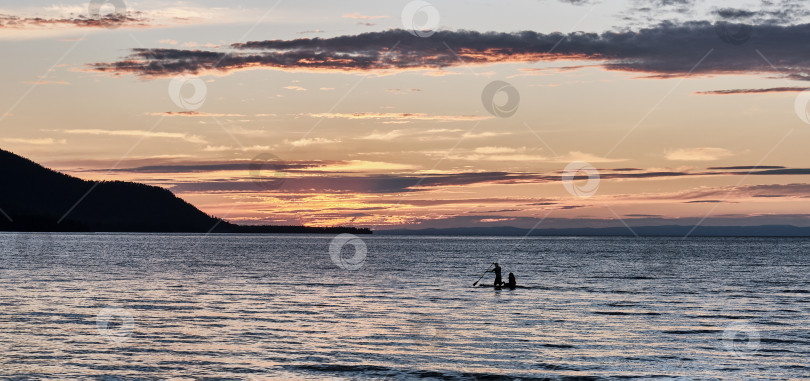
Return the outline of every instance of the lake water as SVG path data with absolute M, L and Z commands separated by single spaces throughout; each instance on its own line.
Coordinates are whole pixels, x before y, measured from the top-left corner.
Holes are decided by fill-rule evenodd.
M 810 239 L 691 238 L 687 240 L 660 238 L 496 238 L 364 236 L 343 245 L 332 236 L 4 234 L 0 237 L 0 377 L 61 378 L 88 377 L 160 378 L 173 377 L 261 378 L 430 379 L 611 377 L 668 378 L 806 378 L 810 373 Z M 512 271 L 525 289 L 503 290 L 470 287 L 492 261 L 499 261 L 506 275 Z M 481 283 L 492 284 L 491 273 Z

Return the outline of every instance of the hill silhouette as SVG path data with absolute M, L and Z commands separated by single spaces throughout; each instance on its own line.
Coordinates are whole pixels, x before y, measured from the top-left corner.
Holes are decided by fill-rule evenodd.
M 352 233 L 359 234 L 370 233 L 369 229 L 342 227 L 327 228 L 296 226 L 240 226 L 206 214 L 166 189 L 138 183 L 115 181 L 96 182 L 84 180 L 51 170 L 18 155 L 0 149 L 0 210 L 0 230 L 9 231 L 112 232 L 195 232 L 202 233 L 210 231 L 220 233 Z

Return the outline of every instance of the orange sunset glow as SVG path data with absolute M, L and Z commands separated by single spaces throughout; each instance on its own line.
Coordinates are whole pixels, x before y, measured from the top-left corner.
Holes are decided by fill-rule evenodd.
M 732 13 L 709 3 L 696 3 L 688 15 L 678 7 L 630 11 L 633 2 L 521 1 L 517 16 L 511 6 L 438 4 L 428 20 L 408 21 L 401 4 L 370 3 L 311 7 L 301 2 L 259 11 L 259 3 L 248 2 L 234 9 L 202 1 L 162 6 L 147 2 L 104 18 L 75 17 L 80 6 L 4 5 L 0 31 L 8 53 L 4 61 L 2 103 L 3 148 L 65 173 L 89 180 L 126 180 L 165 187 L 205 212 L 238 224 L 352 225 L 380 229 L 406 228 L 504 226 L 549 228 L 587 226 L 810 224 L 807 202 L 810 163 L 804 153 L 810 130 L 803 90 L 810 72 L 797 41 L 810 32 L 801 13 L 780 19 L 766 4 L 751 20 L 722 19 Z M 759 24 L 753 29 L 735 29 L 735 20 Z

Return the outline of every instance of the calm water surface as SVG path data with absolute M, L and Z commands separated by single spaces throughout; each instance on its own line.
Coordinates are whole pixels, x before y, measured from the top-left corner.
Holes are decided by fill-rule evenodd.
M 51 378 L 91 377 L 154 378 L 177 377 L 339 379 L 611 378 L 780 379 L 810 377 L 810 272 L 808 264 L 809 239 L 694 238 L 689 240 L 654 238 L 475 238 L 362 236 L 368 252 L 360 270 L 341 269 L 329 256 L 330 236 L 265 236 L 0 234 L 0 377 Z M 469 287 L 494 260 L 529 288 L 513 290 Z M 352 244 L 345 246 L 344 256 L 351 257 Z

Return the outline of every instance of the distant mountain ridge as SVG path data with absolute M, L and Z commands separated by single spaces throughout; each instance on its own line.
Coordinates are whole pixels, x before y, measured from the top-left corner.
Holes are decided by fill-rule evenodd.
M 734 226 L 699 226 L 692 231 L 693 226 L 677 225 L 662 225 L 658 226 L 640 226 L 632 227 L 633 231 L 625 227 L 537 229 L 532 231 L 528 229 L 513 227 L 477 227 L 414 229 L 375 230 L 375 234 L 382 235 L 426 235 L 449 236 L 524 236 L 528 234 L 535 236 L 634 236 L 634 232 L 640 236 L 683 237 L 688 234 L 692 237 L 810 237 L 810 227 L 799 227 L 791 225 Z
M 0 179 L 3 183 L 0 188 L 0 230 L 7 231 L 124 232 L 191 232 L 204 233 L 210 231 L 218 233 L 345 233 L 368 234 L 371 230 L 346 227 L 327 228 L 296 226 L 240 226 L 206 214 L 166 189 L 138 183 L 115 181 L 96 182 L 84 180 L 51 170 L 23 157 L 0 149 Z

